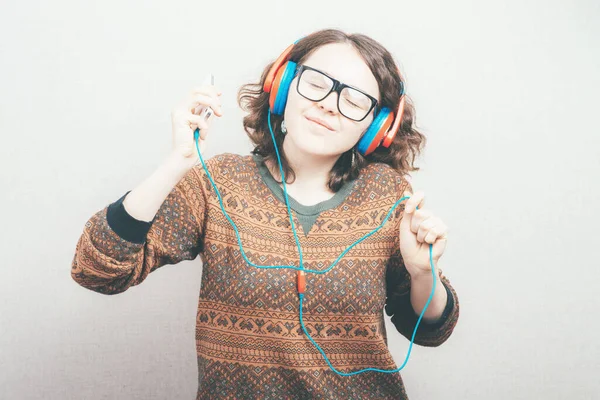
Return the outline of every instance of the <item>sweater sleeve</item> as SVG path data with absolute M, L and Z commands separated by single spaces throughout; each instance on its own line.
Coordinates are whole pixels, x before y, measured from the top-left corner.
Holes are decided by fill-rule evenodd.
M 150 222 L 140 221 L 130 216 L 122 205 L 128 191 L 123 197 L 94 214 L 86 223 L 76 246 L 74 257 L 72 261 L 71 276 L 81 286 L 96 292 L 109 295 L 120 293 L 144 281 L 151 272 L 166 264 L 175 264 L 181 261 L 194 259 L 202 252 L 207 200 L 203 181 L 204 171 L 195 166 L 174 187 Z
M 388 262 L 386 274 L 387 298 L 385 308 L 386 313 L 391 319 L 398 332 L 410 340 L 419 316 L 414 309 L 410 298 L 411 284 L 411 277 L 405 267 L 399 247 L 399 236 L 395 242 L 394 249 Z M 458 297 L 448 278 L 444 275 L 441 269 L 437 268 L 440 280 L 447 292 L 447 303 L 440 318 L 432 323 L 421 319 L 415 336 L 414 343 L 422 346 L 435 347 L 440 345 L 448 339 L 456 326 L 459 315 L 459 306 Z M 403 187 L 412 194 L 412 189 L 409 183 L 405 183 Z M 405 201 L 399 207 L 403 215 Z

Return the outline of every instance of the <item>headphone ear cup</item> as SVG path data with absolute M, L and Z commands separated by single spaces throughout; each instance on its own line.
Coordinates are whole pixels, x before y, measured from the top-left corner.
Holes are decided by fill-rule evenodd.
M 276 73 L 280 70 L 282 65 L 286 62 L 296 42 L 288 46 L 285 51 L 281 54 L 273 64 L 267 75 L 267 76 L 263 85 L 263 91 L 270 93 L 275 79 Z
M 297 64 L 292 61 L 288 61 L 278 70 L 273 82 L 273 86 L 270 93 L 269 102 L 271 112 L 276 115 L 280 115 L 284 112 L 287 101 L 290 85 L 295 75 Z
M 357 145 L 357 149 L 361 155 L 365 156 L 373 152 L 380 144 L 391 125 L 394 119 L 393 112 L 392 114 L 388 108 L 383 108 L 375 118 L 363 136 L 359 141 Z
M 387 148 L 391 145 L 395 137 L 399 131 L 402 120 L 404 109 L 405 100 L 404 95 L 401 99 L 396 116 L 394 118 L 394 122 L 391 129 L 386 134 L 381 145 Z

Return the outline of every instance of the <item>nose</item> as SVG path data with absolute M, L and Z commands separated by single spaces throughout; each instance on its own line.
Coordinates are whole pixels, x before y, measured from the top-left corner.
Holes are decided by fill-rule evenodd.
M 337 113 L 338 92 L 332 91 L 332 92 L 322 100 L 318 102 L 318 106 L 324 111 L 328 113 L 333 113 L 331 114 Z

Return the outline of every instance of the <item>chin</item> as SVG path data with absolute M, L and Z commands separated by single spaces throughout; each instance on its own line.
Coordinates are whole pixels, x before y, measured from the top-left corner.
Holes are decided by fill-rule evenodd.
M 312 155 L 319 156 L 332 156 L 336 155 L 336 147 L 329 141 L 325 138 L 321 136 L 314 136 L 309 134 L 301 138 L 293 138 L 294 147 L 298 148 L 301 152 Z

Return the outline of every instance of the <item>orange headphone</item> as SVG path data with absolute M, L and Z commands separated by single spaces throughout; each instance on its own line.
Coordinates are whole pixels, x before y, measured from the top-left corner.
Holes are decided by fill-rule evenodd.
M 396 113 L 391 112 L 389 108 L 383 107 L 377 115 L 357 144 L 357 150 L 364 156 L 368 155 L 381 145 L 386 148 L 390 146 L 399 129 L 404 109 L 405 97 L 404 83 L 400 80 L 400 101 Z M 282 115 L 284 111 L 291 83 L 296 74 L 297 66 L 296 62 L 289 61 L 289 56 L 292 51 L 294 46 L 299 41 L 297 41 L 288 47 L 277 59 L 269 71 L 264 83 L 263 88 L 264 92 L 270 93 L 269 101 L 270 111 L 276 115 Z

